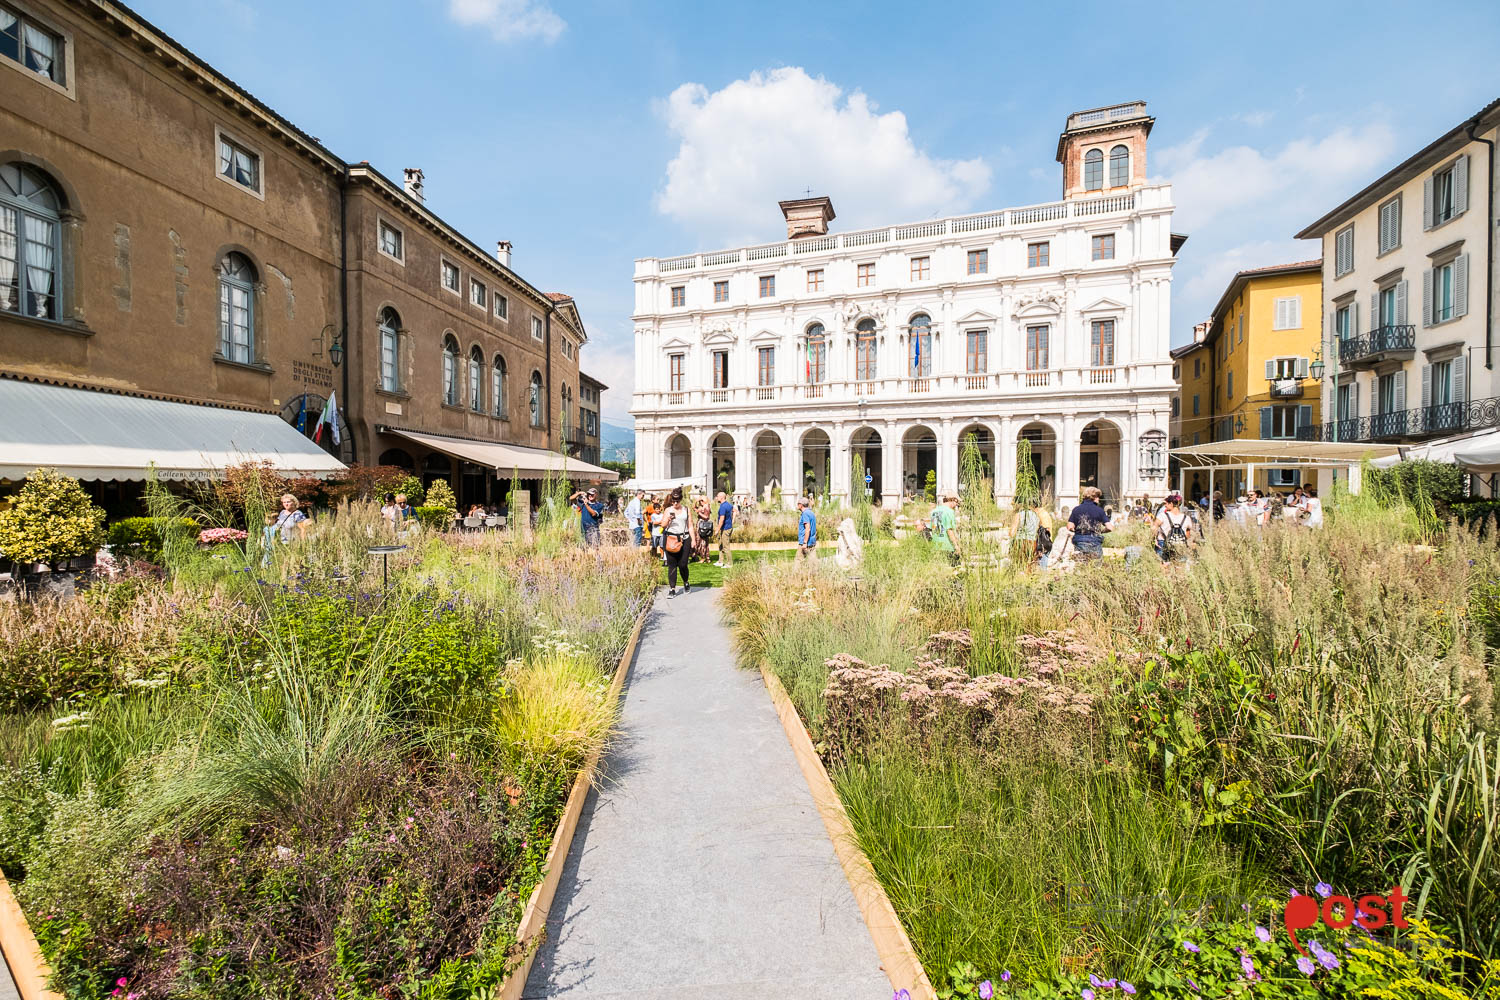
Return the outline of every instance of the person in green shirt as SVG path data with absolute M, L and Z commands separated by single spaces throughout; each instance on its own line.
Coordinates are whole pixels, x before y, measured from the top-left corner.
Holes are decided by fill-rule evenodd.
M 948 554 L 950 560 L 956 564 L 960 556 L 960 549 L 956 531 L 958 497 L 948 494 L 939 505 L 934 507 L 929 517 L 932 544 L 935 550 Z

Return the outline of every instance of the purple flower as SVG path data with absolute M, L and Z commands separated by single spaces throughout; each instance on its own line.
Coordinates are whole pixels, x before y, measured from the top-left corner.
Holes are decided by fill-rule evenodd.
M 991 980 L 985 980 L 979 984 L 978 993 L 980 1000 L 991 1000 L 994 992 Z
M 1200 989 L 1194 980 L 1188 977 L 1187 982 L 1192 989 L 1196 992 L 1201 992 Z
M 1128 981 L 1122 980 L 1119 983 L 1119 988 L 1126 994 L 1131 995 L 1135 995 L 1137 991 L 1133 984 Z
M 1332 894 L 1332 886 L 1325 882 L 1319 882 L 1314 886 L 1314 890 L 1321 898 L 1326 899 Z
M 911 996 L 908 990 L 904 989 L 901 989 L 894 992 L 893 996 L 893 1000 L 911 1000 Z
M 1263 926 L 1257 925 L 1254 929 L 1255 936 L 1263 943 L 1268 943 L 1271 939 L 1271 934 L 1269 930 Z
M 1093 989 L 1084 988 L 1080 993 L 1081 1000 L 1096 1000 L 1096 995 Z
M 1011 972 L 1008 970 L 1003 970 L 1000 978 L 1002 982 L 1008 982 L 1011 978 Z
M 1190 941 L 1184 941 L 1183 946 L 1186 951 L 1190 953 L 1196 954 L 1200 953 L 1200 949 L 1197 945 Z
M 1299 955 L 1296 960 L 1297 967 L 1304 975 L 1309 976 L 1314 975 L 1315 967 L 1312 961 L 1305 956 Z
M 1245 977 L 1252 980 L 1260 978 L 1256 972 L 1253 960 L 1250 955 L 1241 955 L 1240 963 Z
M 1094 974 L 1090 973 L 1088 978 L 1089 978 L 1090 985 L 1096 988 L 1102 988 L 1105 984 Z

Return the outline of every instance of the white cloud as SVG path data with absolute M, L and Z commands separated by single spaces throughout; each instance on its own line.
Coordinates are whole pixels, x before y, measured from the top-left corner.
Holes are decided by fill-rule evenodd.
M 680 144 L 656 199 L 657 209 L 719 245 L 766 237 L 781 225 L 775 202 L 805 195 L 806 190 L 832 197 L 842 224 L 849 227 L 964 210 L 989 189 L 991 169 L 982 159 L 948 160 L 934 158 L 915 146 L 902 112 L 877 113 L 877 105 L 858 89 L 847 94 L 833 82 L 809 76 L 801 67 L 790 67 L 752 74 L 713 93 L 697 82 L 680 85 L 658 108 Z
M 449 15 L 461 25 L 487 27 L 496 40 L 503 42 L 538 39 L 548 42 L 556 41 L 566 27 L 566 22 L 541 0 L 449 0 Z

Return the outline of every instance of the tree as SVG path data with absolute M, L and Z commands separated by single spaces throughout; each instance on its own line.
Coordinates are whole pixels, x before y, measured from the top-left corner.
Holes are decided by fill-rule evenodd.
M 36 469 L 27 479 L 8 510 L 0 512 L 0 553 L 17 563 L 43 563 L 51 567 L 67 559 L 92 555 L 104 541 L 105 511 L 93 502 L 76 479 L 61 475 L 54 468 Z
M 924 489 L 927 503 L 936 503 L 937 497 L 936 475 L 935 470 L 929 469 L 926 474 Z
M 427 490 L 425 501 L 425 505 L 431 507 L 441 507 L 451 512 L 457 512 L 457 502 L 456 497 L 450 485 L 445 481 L 440 479 L 433 482 Z

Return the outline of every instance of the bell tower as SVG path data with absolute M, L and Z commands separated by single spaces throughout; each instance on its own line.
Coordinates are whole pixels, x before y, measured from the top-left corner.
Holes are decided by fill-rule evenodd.
M 1155 120 L 1147 114 L 1144 100 L 1076 112 L 1070 115 L 1058 142 L 1056 158 L 1062 166 L 1064 198 L 1125 193 L 1145 185 L 1147 139 Z

